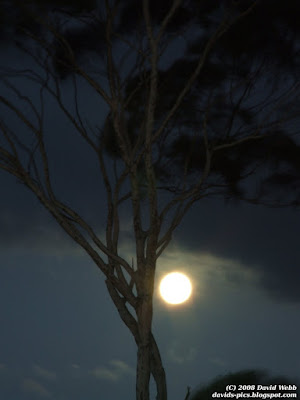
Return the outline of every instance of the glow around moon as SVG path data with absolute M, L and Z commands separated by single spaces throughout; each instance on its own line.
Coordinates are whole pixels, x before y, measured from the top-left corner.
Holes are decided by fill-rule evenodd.
M 178 272 L 173 272 L 166 275 L 161 281 L 159 287 L 160 294 L 164 301 L 170 304 L 180 304 L 186 301 L 190 296 L 192 291 L 192 287 L 191 283 L 189 279 L 185 274 Z

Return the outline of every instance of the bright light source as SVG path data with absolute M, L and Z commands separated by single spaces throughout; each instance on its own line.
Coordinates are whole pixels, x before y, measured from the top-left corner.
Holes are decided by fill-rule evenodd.
M 190 296 L 192 291 L 192 287 L 191 283 L 189 279 L 185 274 L 178 272 L 173 272 L 168 274 L 161 280 L 159 288 L 161 296 L 167 303 L 172 304 L 179 304 L 185 302 Z

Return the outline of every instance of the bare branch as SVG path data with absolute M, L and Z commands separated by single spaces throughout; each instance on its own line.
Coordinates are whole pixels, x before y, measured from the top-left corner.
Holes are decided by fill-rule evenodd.
M 231 22 L 228 16 L 223 19 L 213 35 L 212 34 L 204 49 L 197 65 L 194 71 L 184 87 L 180 93 L 161 125 L 153 135 L 153 141 L 156 141 L 175 114 L 178 109 L 182 103 L 184 98 L 190 90 L 197 77 L 198 77 L 207 59 L 208 55 L 218 39 L 234 24 L 242 18 L 243 18 L 251 12 L 258 2 L 256 0 L 246 11 L 242 13 Z
M 156 42 L 158 43 L 160 40 L 168 24 L 174 15 L 177 9 L 178 9 L 182 2 L 182 0 L 174 0 L 172 5 L 169 11 L 162 22 L 158 33 L 156 37 Z

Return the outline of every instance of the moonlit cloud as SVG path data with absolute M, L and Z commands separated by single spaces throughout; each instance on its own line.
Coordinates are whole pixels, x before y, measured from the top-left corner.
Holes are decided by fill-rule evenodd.
M 243 262 L 236 258 L 217 256 L 209 252 L 201 251 L 194 249 L 186 249 L 177 242 L 173 242 L 159 258 L 157 262 L 157 273 L 156 271 L 157 283 L 161 280 L 164 275 L 172 271 L 184 272 L 191 279 L 194 293 L 204 293 L 206 286 L 217 282 L 221 283 L 225 286 L 232 286 L 243 285 L 259 287 L 262 279 L 262 275 L 259 268 L 254 265 Z M 120 249 L 120 254 L 127 260 L 132 263 L 132 256 L 134 252 L 133 242 L 129 239 L 122 242 Z
M 118 360 L 111 360 L 110 363 L 116 369 L 124 374 L 135 375 L 135 369 L 131 367 L 126 363 L 124 361 Z
M 57 377 L 56 373 L 54 372 L 41 367 L 41 366 L 35 364 L 33 367 L 33 370 L 35 374 L 36 375 L 47 380 L 55 380 Z
M 91 374 L 100 379 L 112 381 L 117 381 L 119 378 L 119 376 L 116 371 L 111 370 L 108 368 L 102 367 L 98 367 L 91 371 Z
M 223 276 L 223 278 L 240 283 L 242 281 L 248 281 L 256 282 L 259 277 L 258 273 L 249 266 L 246 265 L 237 260 L 213 255 L 213 254 L 201 251 L 188 251 L 181 249 L 179 245 L 174 245 L 162 255 L 161 259 L 159 259 L 159 269 L 164 272 L 164 273 L 174 269 L 179 269 L 187 271 L 194 275 L 214 275 Z
M 33 379 L 27 378 L 29 379 L 24 379 L 22 383 L 22 388 L 24 392 L 35 394 L 43 398 L 51 398 L 51 395 L 49 391 L 41 384 L 35 380 Z
M 172 341 L 167 351 L 168 356 L 171 361 L 177 364 L 182 364 L 188 362 L 190 362 L 194 360 L 198 352 L 196 347 L 190 346 L 187 347 L 182 345 L 180 346 L 178 342 L 174 340 L 175 341 Z
M 178 246 L 173 246 L 168 249 L 158 261 L 157 278 L 158 283 L 165 274 L 173 271 L 184 272 L 191 280 L 193 289 L 192 296 L 200 297 L 204 296 L 208 289 L 218 285 L 223 288 L 230 287 L 254 287 L 259 287 L 260 281 L 260 275 L 257 270 L 236 260 L 228 258 L 216 256 L 215 255 L 199 251 L 186 251 Z
M 97 367 L 90 372 L 92 375 L 99 379 L 115 382 L 121 379 L 125 376 L 128 375 L 134 376 L 135 374 L 135 370 L 127 364 L 124 362 L 120 360 L 111 360 L 108 367 Z

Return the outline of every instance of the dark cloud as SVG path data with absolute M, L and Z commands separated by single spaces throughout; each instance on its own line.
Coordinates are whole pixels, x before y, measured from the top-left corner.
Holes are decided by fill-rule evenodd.
M 184 248 L 199 252 L 204 251 L 220 257 L 225 257 L 236 260 L 260 273 L 262 287 L 277 300 L 300 301 L 299 283 L 300 279 L 300 249 L 299 245 L 300 229 L 299 211 L 288 209 L 272 209 L 261 206 L 237 205 L 225 205 L 221 202 L 213 201 L 209 202 L 205 201 L 196 205 L 177 232 L 176 237 Z
M 174 235 L 175 241 L 182 250 L 200 253 L 208 253 L 214 256 L 235 260 L 259 273 L 261 286 L 275 299 L 279 300 L 300 302 L 300 293 L 298 289 L 300 280 L 300 248 L 298 243 L 300 235 L 300 224 L 299 211 L 291 209 L 272 209 L 261 206 L 239 205 L 227 205 L 220 201 L 211 200 L 200 202 L 192 209 Z M 2 249 L 24 248 L 31 252 L 47 254 L 73 254 L 78 253 L 79 249 L 42 207 L 32 194 L 21 185 L 15 183 L 9 176 L 4 181 L 6 190 L 0 201 L 1 208 L 0 215 L 0 245 Z M 78 196 L 74 200 L 81 208 L 98 233 L 102 233 L 104 224 L 105 214 L 104 197 L 102 205 L 98 203 L 99 193 L 93 199 L 93 184 L 83 192 L 78 192 Z M 130 230 L 130 213 L 124 211 L 126 230 Z M 234 279 L 234 271 L 227 270 L 228 279 Z

